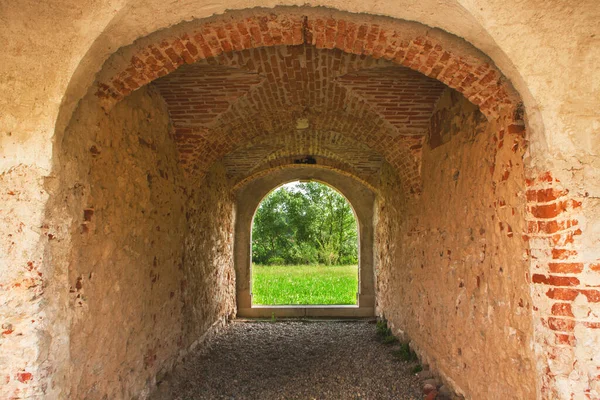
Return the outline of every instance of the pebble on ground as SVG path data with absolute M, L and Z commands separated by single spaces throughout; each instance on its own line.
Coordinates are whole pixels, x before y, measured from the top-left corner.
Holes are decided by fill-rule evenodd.
M 419 380 L 412 371 L 415 364 L 399 360 L 392 355 L 393 347 L 377 339 L 374 324 L 363 321 L 356 322 L 336 321 L 300 321 L 264 322 L 232 322 L 198 352 L 187 356 L 186 361 L 176 368 L 173 374 L 160 383 L 157 390 L 151 398 L 155 400 L 224 399 L 232 400 L 253 399 L 371 399 L 375 400 L 394 399 L 410 400 L 423 398 Z

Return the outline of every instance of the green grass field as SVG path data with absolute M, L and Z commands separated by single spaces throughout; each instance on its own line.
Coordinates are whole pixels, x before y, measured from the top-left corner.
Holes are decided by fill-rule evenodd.
M 252 265 L 252 282 L 253 304 L 258 305 L 355 305 L 358 288 L 358 273 L 357 266 L 325 266 L 321 265 L 287 266 L 272 266 Z

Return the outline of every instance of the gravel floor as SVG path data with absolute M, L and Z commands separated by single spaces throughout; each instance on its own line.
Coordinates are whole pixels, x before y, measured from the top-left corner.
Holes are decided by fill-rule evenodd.
M 391 352 L 394 347 L 380 343 L 376 337 L 374 324 L 366 322 L 319 321 L 315 322 L 234 322 L 208 344 L 204 350 L 190 357 L 185 364 L 177 368 L 175 373 L 159 386 L 159 390 L 153 396 L 153 400 L 182 399 L 398 399 L 421 399 L 418 379 L 410 372 L 414 365 L 395 359 Z

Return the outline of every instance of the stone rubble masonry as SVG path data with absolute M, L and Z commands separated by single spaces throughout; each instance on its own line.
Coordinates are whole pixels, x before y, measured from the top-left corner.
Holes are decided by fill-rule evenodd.
M 215 321 L 222 318 L 231 319 L 236 315 L 235 296 L 236 279 L 233 264 L 234 222 L 235 218 L 234 201 L 230 184 L 226 176 L 224 167 L 219 163 L 215 163 L 204 178 L 198 178 L 189 184 L 189 196 L 186 212 L 188 232 L 185 242 L 185 259 L 183 263 L 184 276 L 181 281 L 183 312 L 183 324 L 185 348 L 193 346 L 195 340 L 205 334 Z
M 2 363 L 2 394 L 10 398 L 32 397 L 101 399 L 145 397 L 155 386 L 156 375 L 164 375 L 217 322 L 235 315 L 234 301 L 235 280 L 232 262 L 233 203 L 228 182 L 221 167 L 213 166 L 201 181 L 187 182 L 182 172 L 165 103 L 155 89 L 148 87 L 136 92 L 115 106 L 108 114 L 96 112 L 98 103 L 89 96 L 82 101 L 62 141 L 57 177 L 50 186 L 52 212 L 36 223 L 46 234 L 44 239 L 53 245 L 47 251 L 57 266 L 45 270 L 49 278 L 38 270 L 39 255 L 23 268 L 16 269 L 19 275 L 13 282 L 7 304 L 16 313 L 2 317 L 2 352 L 11 358 Z M 32 193 L 21 190 L 7 196 L 24 198 L 38 193 L 37 185 L 31 184 Z M 39 314 L 43 323 L 25 316 Z M 4 349 L 13 347 L 15 354 L 4 353 Z M 35 310 L 44 302 L 44 313 Z M 7 254 L 19 249 L 14 244 Z M 15 235 L 27 235 L 15 228 Z
M 71 209 L 73 225 L 71 229 L 72 241 L 69 260 L 70 355 L 71 379 L 68 398 L 129 398 L 143 392 L 161 367 L 170 363 L 181 345 L 182 328 L 181 295 L 179 285 L 182 273 L 179 266 L 185 256 L 180 238 L 186 235 L 184 212 L 185 201 L 175 148 L 169 136 L 169 122 L 164 103 L 154 91 L 145 89 L 115 107 L 109 115 L 94 113 L 91 103 L 82 105 L 65 135 L 63 146 L 65 164 L 77 169 L 78 175 L 64 184 L 81 188 L 64 197 L 74 197 Z
M 44 294 L 49 283 L 43 267 L 44 251 L 46 243 L 54 239 L 54 232 L 44 225 L 43 205 L 48 197 L 37 169 L 24 166 L 17 166 L 0 175 L 0 230 L 5 240 L 0 240 L 0 396 L 41 396 L 43 390 L 37 384 L 50 374 L 37 361 L 41 356 L 39 332 L 43 330 L 46 317 L 40 312 L 43 308 Z M 33 386 L 33 390 L 28 389 Z
M 423 151 L 423 193 L 417 198 L 410 197 L 399 188 L 395 171 L 388 165 L 382 169 L 377 211 L 378 312 L 387 318 L 395 333 L 409 339 L 424 363 L 428 364 L 443 377 L 448 385 L 467 398 L 482 399 L 535 398 L 536 388 L 535 354 L 533 350 L 532 303 L 529 290 L 527 249 L 529 244 L 518 234 L 526 229 L 524 218 L 526 205 L 523 155 L 527 144 L 520 134 L 505 134 L 507 121 L 486 121 L 476 107 L 454 91 L 448 90 L 440 98 L 433 115 L 429 135 Z M 435 137 L 438 144 L 433 147 L 431 142 Z

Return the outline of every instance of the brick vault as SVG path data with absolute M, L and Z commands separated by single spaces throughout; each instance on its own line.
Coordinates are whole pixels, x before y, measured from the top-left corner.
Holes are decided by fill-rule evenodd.
M 408 339 L 418 355 L 458 393 L 473 399 L 600 399 L 596 346 L 600 345 L 600 267 L 598 231 L 597 143 L 588 128 L 592 107 L 574 119 L 573 99 L 551 100 L 593 89 L 594 70 L 568 84 L 584 86 L 547 93 L 544 85 L 563 85 L 547 58 L 551 56 L 573 76 L 563 57 L 576 51 L 559 52 L 540 39 L 539 63 L 522 54 L 515 25 L 484 15 L 484 7 L 456 27 L 469 41 L 453 34 L 432 3 L 423 0 L 422 9 L 405 7 L 424 23 L 401 20 L 396 6 L 388 5 L 388 17 L 316 7 L 274 7 L 194 14 L 183 5 L 151 19 L 152 9 L 133 5 L 104 28 L 114 36 L 98 36 L 71 66 L 72 74 L 35 114 L 7 103 L 8 127 L 22 126 L 7 130 L 0 183 L 2 248 L 0 278 L 1 336 L 0 347 L 0 398 L 145 398 L 155 389 L 156 381 L 240 311 L 252 315 L 248 282 L 250 227 L 256 205 L 269 190 L 292 179 L 315 179 L 331 183 L 352 199 L 361 227 L 361 312 L 386 318 L 395 333 Z M 590 25 L 584 17 L 580 25 L 555 26 L 564 36 L 577 29 L 578 46 L 588 50 Z M 9 90 L 27 104 L 38 104 L 37 81 Z M 469 6 L 446 9 L 451 21 L 461 21 Z M 78 48 L 74 40 L 53 53 Z M 549 25 L 528 23 L 519 24 L 545 30 Z M 9 83 L 25 69 L 14 67 Z M 97 26 L 73 19 L 90 31 Z M 556 35 L 546 32 L 542 35 L 550 43 Z M 19 136 L 30 129 L 39 136 Z M 581 100 L 581 108 L 595 103 Z

